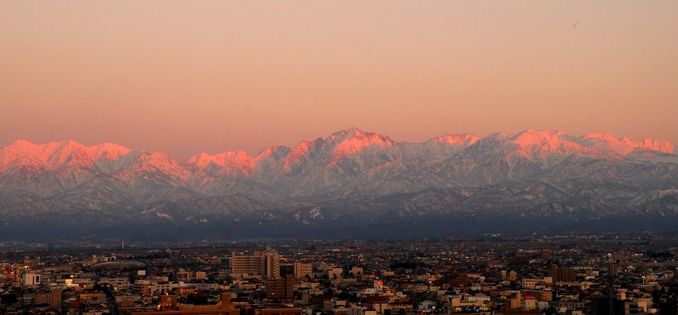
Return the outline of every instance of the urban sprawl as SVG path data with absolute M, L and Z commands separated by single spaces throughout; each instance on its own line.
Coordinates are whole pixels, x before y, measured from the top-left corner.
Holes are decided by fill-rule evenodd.
M 82 314 L 86 315 L 121 314 L 224 314 L 232 315 L 317 314 L 355 315 L 447 314 L 676 314 L 678 309 L 678 239 L 670 236 L 642 235 L 638 236 L 571 236 L 512 239 L 495 236 L 471 240 L 448 239 L 409 241 L 319 241 L 231 242 L 144 246 L 139 244 L 95 245 L 76 247 L 0 242 L 0 314 Z

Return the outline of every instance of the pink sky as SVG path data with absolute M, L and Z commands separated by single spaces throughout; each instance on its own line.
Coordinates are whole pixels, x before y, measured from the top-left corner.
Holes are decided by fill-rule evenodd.
M 513 132 L 529 128 L 562 129 L 575 135 L 594 130 L 637 139 L 652 137 L 678 142 L 678 2 L 674 1 L 617 1 L 269 1 L 6 1 L 0 2 L 0 146 L 20 138 L 38 142 L 70 138 L 85 143 L 114 142 L 138 149 L 161 150 L 181 159 L 200 151 L 216 152 L 234 148 L 254 152 L 273 144 L 287 145 L 354 126 L 388 135 L 397 140 L 420 141 L 440 134 L 467 132 L 483 135 L 496 131 Z

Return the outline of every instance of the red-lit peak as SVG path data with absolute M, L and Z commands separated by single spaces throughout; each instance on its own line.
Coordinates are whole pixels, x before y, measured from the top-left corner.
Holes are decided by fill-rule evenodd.
M 300 143 L 296 146 L 292 148 L 290 152 L 287 154 L 283 160 L 283 168 L 285 171 L 289 171 L 298 164 L 305 158 L 312 146 L 313 141 L 304 141 Z
M 204 170 L 213 165 L 227 171 L 236 170 L 248 173 L 253 170 L 256 164 L 256 160 L 246 152 L 242 151 L 227 151 L 212 155 L 204 153 L 202 153 L 189 159 L 188 163 L 199 169 Z
M 521 151 L 528 155 L 535 157 L 537 156 L 544 157 L 554 153 L 559 153 L 564 154 L 590 152 L 590 150 L 575 142 L 561 130 L 538 130 L 528 129 L 510 138 L 510 143 L 517 147 Z
M 116 159 L 130 152 L 129 149 L 119 145 L 107 143 L 90 146 L 85 146 L 72 140 L 62 141 L 55 141 L 42 144 L 35 144 L 25 140 L 18 140 L 0 150 L 0 168 L 3 169 L 13 163 L 23 163 L 27 161 L 38 164 L 47 169 L 53 169 L 61 166 L 65 164 L 87 166 L 91 165 L 100 158 Z
M 511 143 L 523 148 L 535 146 L 540 146 L 548 148 L 554 150 L 562 145 L 566 140 L 562 137 L 566 134 L 562 131 L 558 130 L 537 130 L 529 129 L 515 135 L 511 140 Z
M 618 138 L 606 133 L 586 133 L 578 140 L 585 145 L 602 151 L 614 153 L 623 156 L 625 156 L 637 149 L 649 150 L 654 151 L 671 154 L 674 152 L 674 145 L 670 142 L 665 140 L 645 139 L 639 142 L 634 141 L 626 137 Z
M 340 131 L 333 134 L 325 140 L 331 143 L 336 143 L 333 152 L 333 161 L 336 161 L 344 157 L 355 154 L 370 146 L 393 146 L 394 142 L 389 137 L 370 132 L 363 132 L 362 130 L 355 128 Z
M 479 140 L 479 137 L 471 134 L 464 133 L 462 134 L 458 134 L 446 135 L 438 136 L 432 139 L 433 141 L 452 145 L 459 145 L 466 146 L 471 145 Z

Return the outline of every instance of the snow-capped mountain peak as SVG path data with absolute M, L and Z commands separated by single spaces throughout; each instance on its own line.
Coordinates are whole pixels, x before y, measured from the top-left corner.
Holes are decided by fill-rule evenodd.
M 308 141 L 303 141 L 291 149 L 291 151 L 284 157 L 283 162 L 283 169 L 288 172 L 297 165 L 301 163 L 303 159 L 305 159 L 311 149 L 314 145 L 314 141 L 306 140 Z
M 445 218 L 456 220 L 457 215 L 539 215 L 540 220 L 553 215 L 615 216 L 621 213 L 656 213 L 677 218 L 678 157 L 670 153 L 674 148 L 670 142 L 650 139 L 638 141 L 623 137 L 617 138 L 607 134 L 589 134 L 577 137 L 555 130 L 527 130 L 513 135 L 493 134 L 481 138 L 466 134 L 437 137 L 423 143 L 394 142 L 389 137 L 353 128 L 327 136 L 301 142 L 292 148 L 281 146 L 270 147 L 253 156 L 241 151 L 229 151 L 213 154 L 201 153 L 181 163 L 160 152 L 133 151 L 114 144 L 86 146 L 73 141 L 58 141 L 40 144 L 19 140 L 0 149 L 0 221 L 7 228 L 18 222 L 31 222 L 31 226 L 44 226 L 25 219 L 29 216 L 54 220 L 67 217 L 102 222 L 109 226 L 122 222 L 142 222 L 153 226 L 158 218 L 189 218 L 208 218 L 213 223 L 225 218 L 232 221 L 255 219 L 262 213 L 273 224 L 291 224 L 291 221 L 274 221 L 283 218 L 293 218 L 298 209 L 323 209 L 317 217 L 303 215 L 299 218 L 326 222 L 340 220 L 350 228 L 350 219 L 363 218 L 373 224 L 401 218 L 409 223 L 410 218 L 425 216 L 427 224 Z
M 586 133 L 577 140 L 584 145 L 599 150 L 616 154 L 620 156 L 626 156 L 638 149 L 647 150 L 671 154 L 674 152 L 674 145 L 668 141 L 664 140 L 648 139 L 638 142 L 632 140 L 627 137 L 616 138 L 610 134 L 604 133 Z
M 333 163 L 345 157 L 356 154 L 366 148 L 372 146 L 387 147 L 391 147 L 395 144 L 393 140 L 386 136 L 371 132 L 364 132 L 357 128 L 350 128 L 352 129 L 344 130 L 336 133 L 325 139 L 329 142 L 334 144 L 334 148 L 332 153 L 333 157 Z
M 473 144 L 479 140 L 479 137 L 471 134 L 465 133 L 459 134 L 443 135 L 435 137 L 430 141 L 447 144 L 454 145 L 468 146 Z
M 511 143 L 520 148 L 530 150 L 535 148 L 545 153 L 554 152 L 558 150 L 576 150 L 582 147 L 576 143 L 569 140 L 564 132 L 559 130 L 538 130 L 528 129 L 517 134 L 511 138 Z
M 206 170 L 213 167 L 226 171 L 236 171 L 241 172 L 244 174 L 249 174 L 256 167 L 256 159 L 243 151 L 227 151 L 211 155 L 206 153 L 202 153 L 189 159 L 188 164 L 200 170 Z
M 52 170 L 65 165 L 75 165 L 85 167 L 91 166 L 99 159 L 106 158 L 110 160 L 114 160 L 129 153 L 132 150 L 116 144 L 106 143 L 90 146 L 83 145 L 72 140 L 62 141 L 54 141 L 42 144 L 37 144 L 24 140 L 18 140 L 0 150 L 0 170 L 8 168 L 12 165 L 16 165 L 20 166 L 29 162 L 48 170 Z

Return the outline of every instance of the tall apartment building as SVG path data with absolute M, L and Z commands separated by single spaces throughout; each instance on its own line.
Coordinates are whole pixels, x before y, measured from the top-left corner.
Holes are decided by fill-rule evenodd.
M 296 282 L 292 275 L 288 275 L 286 278 L 270 279 L 266 281 L 266 295 L 267 299 L 272 300 L 276 300 L 280 301 L 285 300 L 292 300 L 294 297 L 294 286 Z
M 40 278 L 40 274 L 30 272 L 23 275 L 23 284 L 26 286 L 33 286 L 40 285 L 41 281 Z
M 231 272 L 234 277 L 241 278 L 246 275 L 251 276 L 256 275 L 271 279 L 276 279 L 280 278 L 280 262 L 278 253 L 273 250 L 268 250 L 264 252 L 255 252 L 251 255 L 237 255 L 233 252 L 231 259 Z
M 553 282 L 572 282 L 577 280 L 577 275 L 575 271 L 571 268 L 566 267 L 562 267 L 556 264 L 550 265 L 549 274 L 553 278 Z
M 272 250 L 269 250 L 264 253 L 265 261 L 264 268 L 265 268 L 264 272 L 264 276 L 270 279 L 280 279 L 280 261 L 278 253 Z
M 294 277 L 298 279 L 301 278 L 308 276 L 306 275 L 311 275 L 312 271 L 313 271 L 312 264 L 308 263 L 304 263 L 296 262 L 294 264 Z
M 263 268 L 264 262 L 261 256 L 256 253 L 253 255 L 237 255 L 233 253 L 230 261 L 231 265 L 231 270 L 232 274 L 263 275 Z

